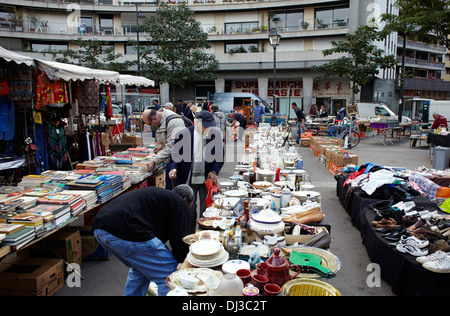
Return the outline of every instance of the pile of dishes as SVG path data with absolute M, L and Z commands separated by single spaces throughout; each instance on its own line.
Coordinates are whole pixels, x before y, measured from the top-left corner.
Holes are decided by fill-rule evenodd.
M 193 266 L 201 268 L 210 268 L 222 265 L 224 263 L 229 260 L 229 253 L 224 249 L 223 245 L 219 241 L 210 239 L 202 239 L 195 242 L 190 246 L 190 250 L 186 258 L 189 263 Z

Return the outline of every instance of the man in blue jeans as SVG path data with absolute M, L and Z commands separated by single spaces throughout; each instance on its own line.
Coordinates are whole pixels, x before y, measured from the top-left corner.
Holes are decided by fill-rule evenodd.
M 294 101 L 291 105 L 291 106 L 294 111 L 296 115 L 296 122 L 298 126 L 298 130 L 297 134 L 296 143 L 299 144 L 301 137 L 301 133 L 305 132 L 304 131 L 304 128 L 305 116 L 303 112 L 297 105 Z
M 150 187 L 138 189 L 122 194 L 106 205 L 100 210 L 95 218 L 92 229 L 95 237 L 100 244 L 130 268 L 124 291 L 124 296 L 144 296 L 151 281 L 158 285 L 158 296 L 165 296 L 169 289 L 166 284 L 166 278 L 177 269 L 178 264 L 183 262 L 190 249 L 182 240 L 185 236 L 194 233 L 189 229 L 192 215 L 190 210 L 194 197 L 192 189 L 188 185 L 182 184 L 171 190 L 154 187 Z M 170 241 L 170 251 L 165 244 Z

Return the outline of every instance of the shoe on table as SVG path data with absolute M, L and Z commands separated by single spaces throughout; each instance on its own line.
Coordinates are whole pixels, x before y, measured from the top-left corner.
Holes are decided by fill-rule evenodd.
M 442 256 L 438 256 L 433 259 L 423 264 L 422 266 L 426 269 L 436 273 L 450 273 L 450 255 L 446 254 L 448 255 Z
M 396 248 L 399 252 L 409 254 L 416 257 L 424 256 L 428 255 L 428 249 L 419 247 L 416 241 L 410 237 L 406 237 L 406 239 L 403 235 L 402 237 L 396 247 Z
M 416 260 L 418 262 L 421 264 L 423 264 L 427 262 L 435 260 L 435 259 L 443 256 L 447 256 L 448 254 L 440 250 L 437 251 L 431 254 L 424 256 L 417 257 Z
M 401 225 L 398 225 L 396 221 L 393 218 L 385 219 L 384 218 L 379 221 L 372 221 L 371 225 L 376 228 L 390 228 L 390 229 L 399 227 Z

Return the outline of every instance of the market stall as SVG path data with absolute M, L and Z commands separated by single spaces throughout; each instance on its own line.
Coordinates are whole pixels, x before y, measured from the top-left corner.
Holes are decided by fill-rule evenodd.
M 447 285 L 450 280 L 450 274 L 442 272 L 432 271 L 420 262 L 417 258 L 437 251 L 439 245 L 444 246 L 448 242 L 448 238 L 439 233 L 439 221 L 449 219 L 448 213 L 443 212 L 437 203 L 436 196 L 447 198 L 446 189 L 431 181 L 432 176 L 400 168 L 393 169 L 368 164 L 355 168 L 350 168 L 335 176 L 337 183 L 337 195 L 342 205 L 349 215 L 353 224 L 361 233 L 361 237 L 371 261 L 380 265 L 382 277 L 391 284 L 393 293 L 400 295 L 450 295 Z M 411 250 L 405 253 L 399 245 L 402 236 L 420 236 L 427 248 L 416 249 L 421 255 Z M 381 229 L 380 222 L 383 218 L 396 220 L 393 226 L 389 229 Z M 423 235 L 413 233 L 420 230 Z M 372 183 L 368 183 L 367 179 L 372 179 Z

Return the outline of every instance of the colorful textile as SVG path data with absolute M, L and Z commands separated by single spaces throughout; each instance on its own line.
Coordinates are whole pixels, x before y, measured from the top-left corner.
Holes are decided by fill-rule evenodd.
M 9 99 L 15 101 L 31 101 L 33 93 L 32 80 L 32 71 L 30 67 L 23 65 L 7 65 L 6 70 L 9 87 L 10 92 Z
M 53 90 L 53 86 L 52 84 L 45 73 L 42 73 L 38 75 L 36 82 L 36 106 L 35 104 L 36 109 L 39 109 L 44 106 L 55 103 L 55 99 Z
M 99 109 L 99 83 L 95 80 L 86 80 L 79 83 L 78 86 L 78 104 L 79 114 L 90 115 L 98 115 Z
M 66 154 L 68 149 L 66 143 L 65 131 L 64 129 L 65 123 L 61 121 L 54 122 L 48 122 L 48 143 L 49 163 L 54 165 L 51 167 L 56 167 L 58 169 L 62 168 L 63 164 L 68 159 Z

